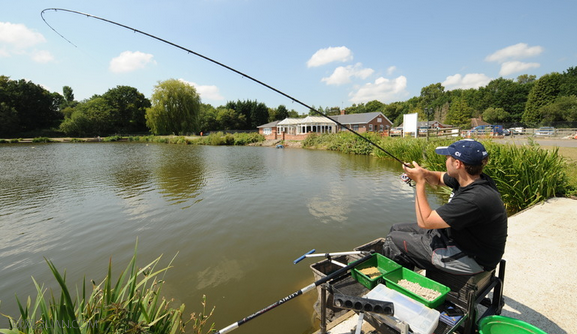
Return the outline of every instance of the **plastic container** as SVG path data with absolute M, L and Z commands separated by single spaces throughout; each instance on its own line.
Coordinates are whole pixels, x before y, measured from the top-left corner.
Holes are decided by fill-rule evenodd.
M 546 332 L 528 323 L 515 319 L 507 317 L 501 316 L 488 316 L 480 319 L 479 324 L 479 334 L 505 334 L 503 333 L 512 334 L 547 334 Z
M 370 259 L 357 266 L 351 270 L 351 275 L 354 279 L 367 288 L 370 289 L 374 288 L 380 281 L 383 275 L 389 273 L 393 271 L 400 270 L 402 266 L 382 255 L 376 252 Z M 360 270 L 372 267 L 376 267 L 381 274 L 375 277 L 370 278 L 361 272 Z
M 444 302 L 447 294 L 450 290 L 450 288 L 406 268 L 402 268 L 401 270 L 391 272 L 384 275 L 383 276 L 385 283 L 388 287 L 401 293 L 431 308 L 435 308 Z M 419 284 L 421 287 L 430 289 L 439 292 L 439 296 L 432 300 L 428 300 L 398 285 L 398 282 L 403 279 Z
M 420 303 L 396 291 L 389 288 L 382 284 L 377 284 L 377 286 L 366 295 L 366 298 L 393 302 L 394 306 L 394 317 L 404 322 L 408 323 L 413 333 L 418 334 L 432 334 L 438 325 L 440 313 L 436 309 L 431 309 Z

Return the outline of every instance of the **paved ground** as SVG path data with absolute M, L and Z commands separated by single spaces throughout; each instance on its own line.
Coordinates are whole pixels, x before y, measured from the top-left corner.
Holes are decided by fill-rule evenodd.
M 535 142 L 542 146 L 572 147 L 577 147 L 577 139 L 549 138 L 538 138 L 526 136 L 518 136 L 510 137 L 508 136 L 503 138 L 498 139 L 494 139 L 495 142 L 502 143 L 514 143 L 518 145 L 526 144 L 529 142 L 529 138 L 533 138 Z
M 575 315 L 577 306 L 577 200 L 563 198 L 553 198 L 542 204 L 536 205 L 509 218 L 509 234 L 504 257 L 507 261 L 504 287 L 505 305 L 502 315 L 522 320 L 532 324 L 551 334 L 575 333 L 577 329 L 577 319 Z

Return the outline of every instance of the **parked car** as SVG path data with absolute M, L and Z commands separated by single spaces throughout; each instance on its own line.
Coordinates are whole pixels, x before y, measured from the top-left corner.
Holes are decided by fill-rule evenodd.
M 535 133 L 536 136 L 554 136 L 555 134 L 555 128 L 553 127 L 540 127 Z
M 522 127 L 515 127 L 510 129 L 514 135 L 520 135 L 524 134 L 524 128 Z
M 501 125 L 479 125 L 470 130 L 470 134 L 485 135 L 503 135 L 503 126 Z
M 511 130 L 509 129 L 503 129 L 503 132 L 504 136 L 510 136 L 511 134 Z
M 390 136 L 401 136 L 403 133 L 403 127 L 394 127 L 396 128 L 392 128 L 390 132 Z

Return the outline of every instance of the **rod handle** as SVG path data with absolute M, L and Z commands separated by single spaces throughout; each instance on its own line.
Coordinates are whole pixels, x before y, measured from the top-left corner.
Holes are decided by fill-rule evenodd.
M 316 250 L 316 249 L 312 249 L 312 250 L 306 253 L 295 260 L 294 259 L 293 263 L 296 264 L 306 258 L 306 254 L 307 255 L 314 253 Z

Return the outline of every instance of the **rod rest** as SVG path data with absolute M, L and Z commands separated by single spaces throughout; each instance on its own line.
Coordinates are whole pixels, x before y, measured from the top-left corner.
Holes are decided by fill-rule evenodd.
M 394 304 L 391 302 L 364 298 L 351 296 L 335 293 L 333 299 L 333 303 L 335 307 L 346 309 L 349 309 L 361 312 L 370 312 L 379 314 L 394 315 Z

